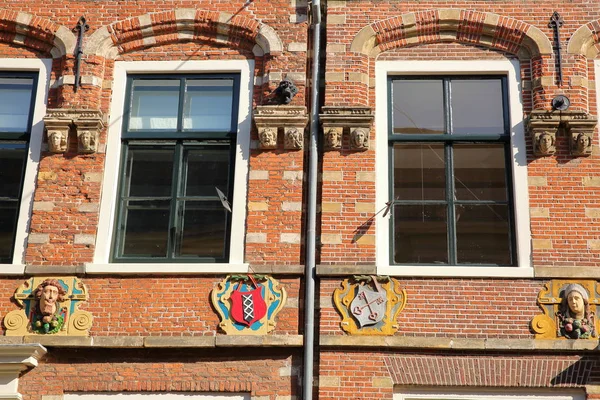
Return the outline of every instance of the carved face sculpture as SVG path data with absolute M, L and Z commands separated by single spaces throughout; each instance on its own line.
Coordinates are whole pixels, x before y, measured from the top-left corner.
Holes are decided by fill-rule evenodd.
M 63 137 L 60 131 L 54 131 L 49 134 L 48 141 L 48 145 L 50 150 L 54 152 L 63 151 L 65 150 L 65 147 L 66 143 L 63 143 Z
M 336 129 L 329 129 L 327 132 L 327 146 L 330 148 L 337 148 L 341 146 L 341 133 Z
M 57 310 L 57 302 L 63 301 L 66 293 L 58 281 L 53 279 L 47 279 L 38 286 L 35 291 L 35 297 L 39 299 L 38 309 L 43 316 L 54 315 Z
M 270 128 L 265 128 L 267 129 L 263 129 L 260 133 L 259 138 L 260 143 L 263 148 L 271 148 L 276 146 L 276 132 L 274 129 Z
M 91 132 L 87 131 L 85 131 L 80 135 L 79 140 L 81 148 L 81 149 L 86 150 L 88 151 L 93 149 L 93 143 L 92 136 Z
M 576 141 L 576 149 L 578 153 L 585 153 L 587 149 L 590 145 L 590 138 L 586 135 L 583 133 L 581 133 L 577 136 Z
M 571 316 L 576 319 L 580 319 L 584 318 L 585 314 L 585 305 L 583 295 L 577 291 L 573 290 L 567 296 L 567 301 Z
M 352 139 L 353 147 L 356 148 L 365 148 L 367 144 L 367 136 L 366 132 L 362 129 L 356 129 L 352 131 Z
M 300 130 L 293 128 L 295 129 L 292 129 L 288 130 L 285 138 L 286 142 L 286 146 L 285 147 L 289 149 L 298 149 L 302 148 L 302 136 L 299 131 Z
M 550 154 L 555 152 L 554 141 L 553 136 L 547 133 L 543 133 L 539 138 L 538 141 L 538 146 L 541 154 Z

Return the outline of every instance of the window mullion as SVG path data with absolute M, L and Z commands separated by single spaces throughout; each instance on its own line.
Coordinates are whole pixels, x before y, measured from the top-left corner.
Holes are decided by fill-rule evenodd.
M 132 164 L 128 163 L 129 144 L 125 141 L 122 146 L 121 163 L 124 172 L 121 181 L 119 189 L 119 196 L 118 198 L 119 202 L 116 227 L 116 241 L 114 242 L 118 244 L 116 251 L 118 257 L 122 256 L 125 243 L 124 237 L 125 233 L 125 213 L 127 209 L 126 204 L 129 194 L 127 190 L 130 186 L 129 180 L 131 179 L 132 170 L 131 172 Z
M 446 189 L 447 212 L 448 258 L 449 265 L 457 265 L 456 251 L 455 200 L 454 167 L 452 142 L 446 142 L 445 148 L 446 168 Z M 449 78 L 444 78 L 444 102 L 445 114 L 446 134 L 451 136 L 453 132 L 451 98 L 451 87 Z
M 168 244 L 167 257 L 171 259 L 175 258 L 177 249 L 180 243 L 181 229 L 181 218 L 180 214 L 182 210 L 181 206 L 179 204 L 179 196 L 181 192 L 183 163 L 183 146 L 182 141 L 178 141 L 176 147 L 173 163 L 174 163 L 172 184 L 171 189 L 170 219 L 169 224 L 169 229 Z
M 182 133 L 183 129 L 183 111 L 184 107 L 185 89 L 186 80 L 184 78 L 180 78 L 179 100 L 178 110 L 177 125 L 177 131 Z

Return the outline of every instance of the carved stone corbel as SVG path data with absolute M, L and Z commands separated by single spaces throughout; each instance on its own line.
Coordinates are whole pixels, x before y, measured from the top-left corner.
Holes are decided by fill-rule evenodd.
M 67 150 L 69 130 L 71 126 L 75 127 L 78 140 L 78 153 L 92 153 L 96 152 L 99 139 L 99 134 L 104 125 L 102 112 L 98 110 L 58 109 L 49 109 L 44 119 L 49 151 L 55 153 L 63 153 Z
M 566 110 L 561 111 L 557 110 L 552 111 L 540 110 L 534 110 L 529 117 L 528 125 L 530 137 L 532 138 L 534 155 L 539 156 L 545 156 L 554 154 L 556 152 L 555 143 L 557 131 L 562 127 L 567 134 L 569 142 L 569 147 L 570 151 L 573 156 L 586 156 L 592 154 L 592 148 L 594 131 L 597 123 L 597 119 L 593 118 L 588 114 L 583 112 Z
M 325 149 L 342 149 L 343 137 L 344 133 L 349 135 L 350 149 L 357 151 L 369 150 L 371 126 L 374 116 L 370 107 L 353 106 L 333 107 L 322 107 L 322 114 L 320 114 L 320 119 L 323 129 Z
M 308 117 L 306 107 L 294 106 L 271 105 L 269 106 L 257 106 L 254 112 L 254 120 L 258 130 L 259 148 L 265 150 L 276 149 L 278 141 L 277 138 L 278 132 L 284 133 L 284 149 L 291 150 L 299 150 L 303 148 L 304 136 L 304 131 L 308 121 Z
M 48 114 L 44 118 L 44 122 L 46 129 L 46 137 L 49 151 L 53 153 L 63 153 L 67 150 L 68 136 L 71 123 L 71 119 L 63 115 L 50 112 L 55 110 L 49 110 Z
M 529 133 L 533 144 L 533 153 L 537 156 L 547 156 L 555 154 L 556 150 L 556 136 L 560 123 L 560 114 L 553 112 L 549 112 L 545 110 L 534 110 L 530 115 L 528 122 Z
M 572 118 L 565 122 L 568 134 L 571 154 L 575 156 L 588 156 L 592 154 L 592 150 L 593 138 L 597 120 L 584 113 L 579 113 L 572 116 Z
M 93 153 L 97 152 L 99 138 L 99 134 L 104 125 L 102 118 L 102 113 L 99 111 L 89 111 L 78 115 L 80 116 L 73 120 L 77 132 L 78 146 L 78 153 Z

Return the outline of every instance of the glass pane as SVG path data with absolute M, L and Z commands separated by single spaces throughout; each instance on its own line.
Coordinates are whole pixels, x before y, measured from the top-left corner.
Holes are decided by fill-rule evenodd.
M 24 132 L 28 131 L 29 118 L 33 85 L 33 79 L 29 78 L 0 78 L 0 131 L 11 132 Z
M 0 198 L 20 199 L 21 186 L 27 152 L 25 145 L 16 145 L 12 148 L 0 147 L 0 188 L 2 188 L 0 192 Z
M 394 198 L 402 200 L 438 200 L 445 199 L 445 188 L 446 180 L 445 175 L 444 144 L 400 144 L 396 143 L 394 146 Z
M 486 80 L 474 80 L 451 80 L 451 87 L 452 122 L 454 134 L 500 134 L 504 133 L 504 120 L 502 90 L 502 84 L 500 79 Z
M 177 123 L 179 104 L 179 94 L 180 80 L 134 80 L 132 86 L 131 105 L 129 125 L 129 131 L 142 130 L 173 130 L 177 129 Z
M 221 131 L 230 131 L 232 124 L 233 94 L 233 80 L 195 80 L 191 79 L 186 81 L 186 90 L 183 129 L 198 130 Z
M 455 196 L 456 200 L 482 200 L 507 201 L 507 193 L 505 155 L 505 145 L 498 143 L 493 144 L 454 144 L 454 162 Z
M 457 263 L 493 264 L 512 265 L 512 260 L 510 248 L 510 234 L 509 213 L 507 205 L 462 205 L 456 207 Z
M 174 147 L 160 148 L 155 149 L 147 148 L 137 148 L 133 146 L 129 146 L 127 161 L 127 175 L 129 186 L 126 190 L 126 197 L 158 197 L 171 196 L 172 175 L 173 167 Z
M 393 80 L 392 87 L 393 99 L 392 97 L 393 134 L 444 134 L 444 124 L 443 85 L 441 80 L 402 80 Z
M 211 201 L 207 202 L 193 201 L 186 201 L 181 204 L 183 208 L 183 216 L 181 238 L 178 255 L 185 256 L 223 258 L 225 251 L 225 240 L 227 232 L 227 214 L 220 201 Z
M 448 263 L 447 238 L 447 205 L 396 205 L 394 209 L 394 241 L 395 245 L 394 252 L 394 263 Z
M 215 188 L 219 188 L 224 194 L 228 195 L 229 183 L 229 166 L 230 156 L 229 145 L 224 146 L 209 146 L 198 149 L 199 148 L 185 149 L 184 156 L 185 163 L 183 193 L 184 196 L 201 196 L 216 197 L 217 193 Z
M 168 244 L 168 232 L 170 209 L 169 210 L 170 201 L 163 201 L 155 200 L 153 201 L 128 201 L 124 202 L 124 231 L 123 256 L 156 257 L 166 257 Z
M 12 262 L 12 254 L 14 245 L 14 241 L 18 208 L 18 201 L 0 201 L 0 263 L 8 263 Z

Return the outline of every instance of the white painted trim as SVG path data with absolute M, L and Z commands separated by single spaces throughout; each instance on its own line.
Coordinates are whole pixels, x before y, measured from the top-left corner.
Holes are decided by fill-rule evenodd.
M 376 261 L 378 274 L 405 276 L 454 276 L 477 277 L 533 277 L 533 270 L 531 262 L 531 241 L 525 136 L 521 90 L 520 70 L 518 60 L 503 60 L 455 61 L 377 61 L 375 68 L 376 90 L 376 114 L 375 118 L 376 130 L 376 203 L 380 209 L 389 199 L 388 176 L 388 104 L 387 79 L 389 75 L 464 74 L 501 74 L 507 76 L 511 126 L 511 137 L 513 164 L 513 182 L 517 260 L 517 267 L 481 267 L 423 266 L 419 265 L 403 266 L 390 266 L 389 259 L 390 243 L 389 239 L 390 219 L 389 215 L 384 218 L 382 213 L 376 217 Z
M 5 275 L 23 275 L 25 270 L 26 265 L 24 264 L 0 264 L 0 276 Z M 13 259 L 14 261 L 14 256 Z
M 85 264 L 85 274 L 105 274 L 128 275 L 138 274 L 175 275 L 190 275 L 210 273 L 247 273 L 249 270 L 249 265 L 244 263 L 240 264 L 199 263 L 135 263 L 91 264 Z
M 17 273 L 23 274 L 25 266 L 21 265 L 24 261 L 27 237 L 32 207 L 40 156 L 44 128 L 43 119 L 45 115 L 52 63 L 52 59 L 25 59 L 3 58 L 0 67 L 0 71 L 26 72 L 31 71 L 38 73 L 38 84 L 36 89 L 35 100 L 28 153 L 28 158 L 26 166 L 17 225 L 15 241 L 12 264 L 12 268 L 6 268 L 0 267 L 0 275 Z
M 234 182 L 234 195 L 232 203 L 231 245 L 228 264 L 187 264 L 190 269 L 195 268 L 199 272 L 223 272 L 227 265 L 239 272 L 248 272 L 248 265 L 243 263 L 246 213 L 246 200 L 250 143 L 252 95 L 252 76 L 254 69 L 254 60 L 218 60 L 216 61 L 162 61 L 116 62 L 114 69 L 113 94 L 110 110 L 110 118 L 107 137 L 105 170 L 104 171 L 96 247 L 93 264 L 87 265 L 90 271 L 100 271 L 103 267 L 94 264 L 107 265 L 109 261 L 115 215 L 120 156 L 121 133 L 127 74 L 142 73 L 240 73 L 240 96 Z M 166 264 L 138 264 L 137 273 L 153 273 L 154 266 Z M 127 268 L 125 263 L 113 264 L 113 273 Z M 148 266 L 148 271 L 143 270 L 142 265 Z
M 250 394 L 246 393 L 240 393 L 236 394 L 230 393 L 203 393 L 201 394 L 193 392 L 183 393 L 150 393 L 146 392 L 140 393 L 100 393 L 87 392 L 83 393 L 69 393 L 62 396 L 64 400 L 251 400 Z
M 437 389 L 412 391 L 406 393 L 395 393 L 393 399 L 396 400 L 585 400 L 586 396 L 582 391 L 565 390 L 557 389 L 545 389 L 545 388 L 533 390 L 529 389 L 517 389 L 489 390 L 484 388 L 472 389 L 454 389 L 450 388 L 444 389 Z
M 600 85 L 600 76 L 597 74 L 600 74 L 600 59 L 595 59 L 594 62 L 595 75 L 596 79 L 595 85 L 596 91 L 595 89 L 596 95 L 596 104 L 597 110 L 596 117 L 599 118 L 600 114 L 600 89 L 599 91 Z M 592 145 L 594 142 L 594 140 L 592 140 Z M 588 82 L 588 86 L 589 88 L 589 84 Z

